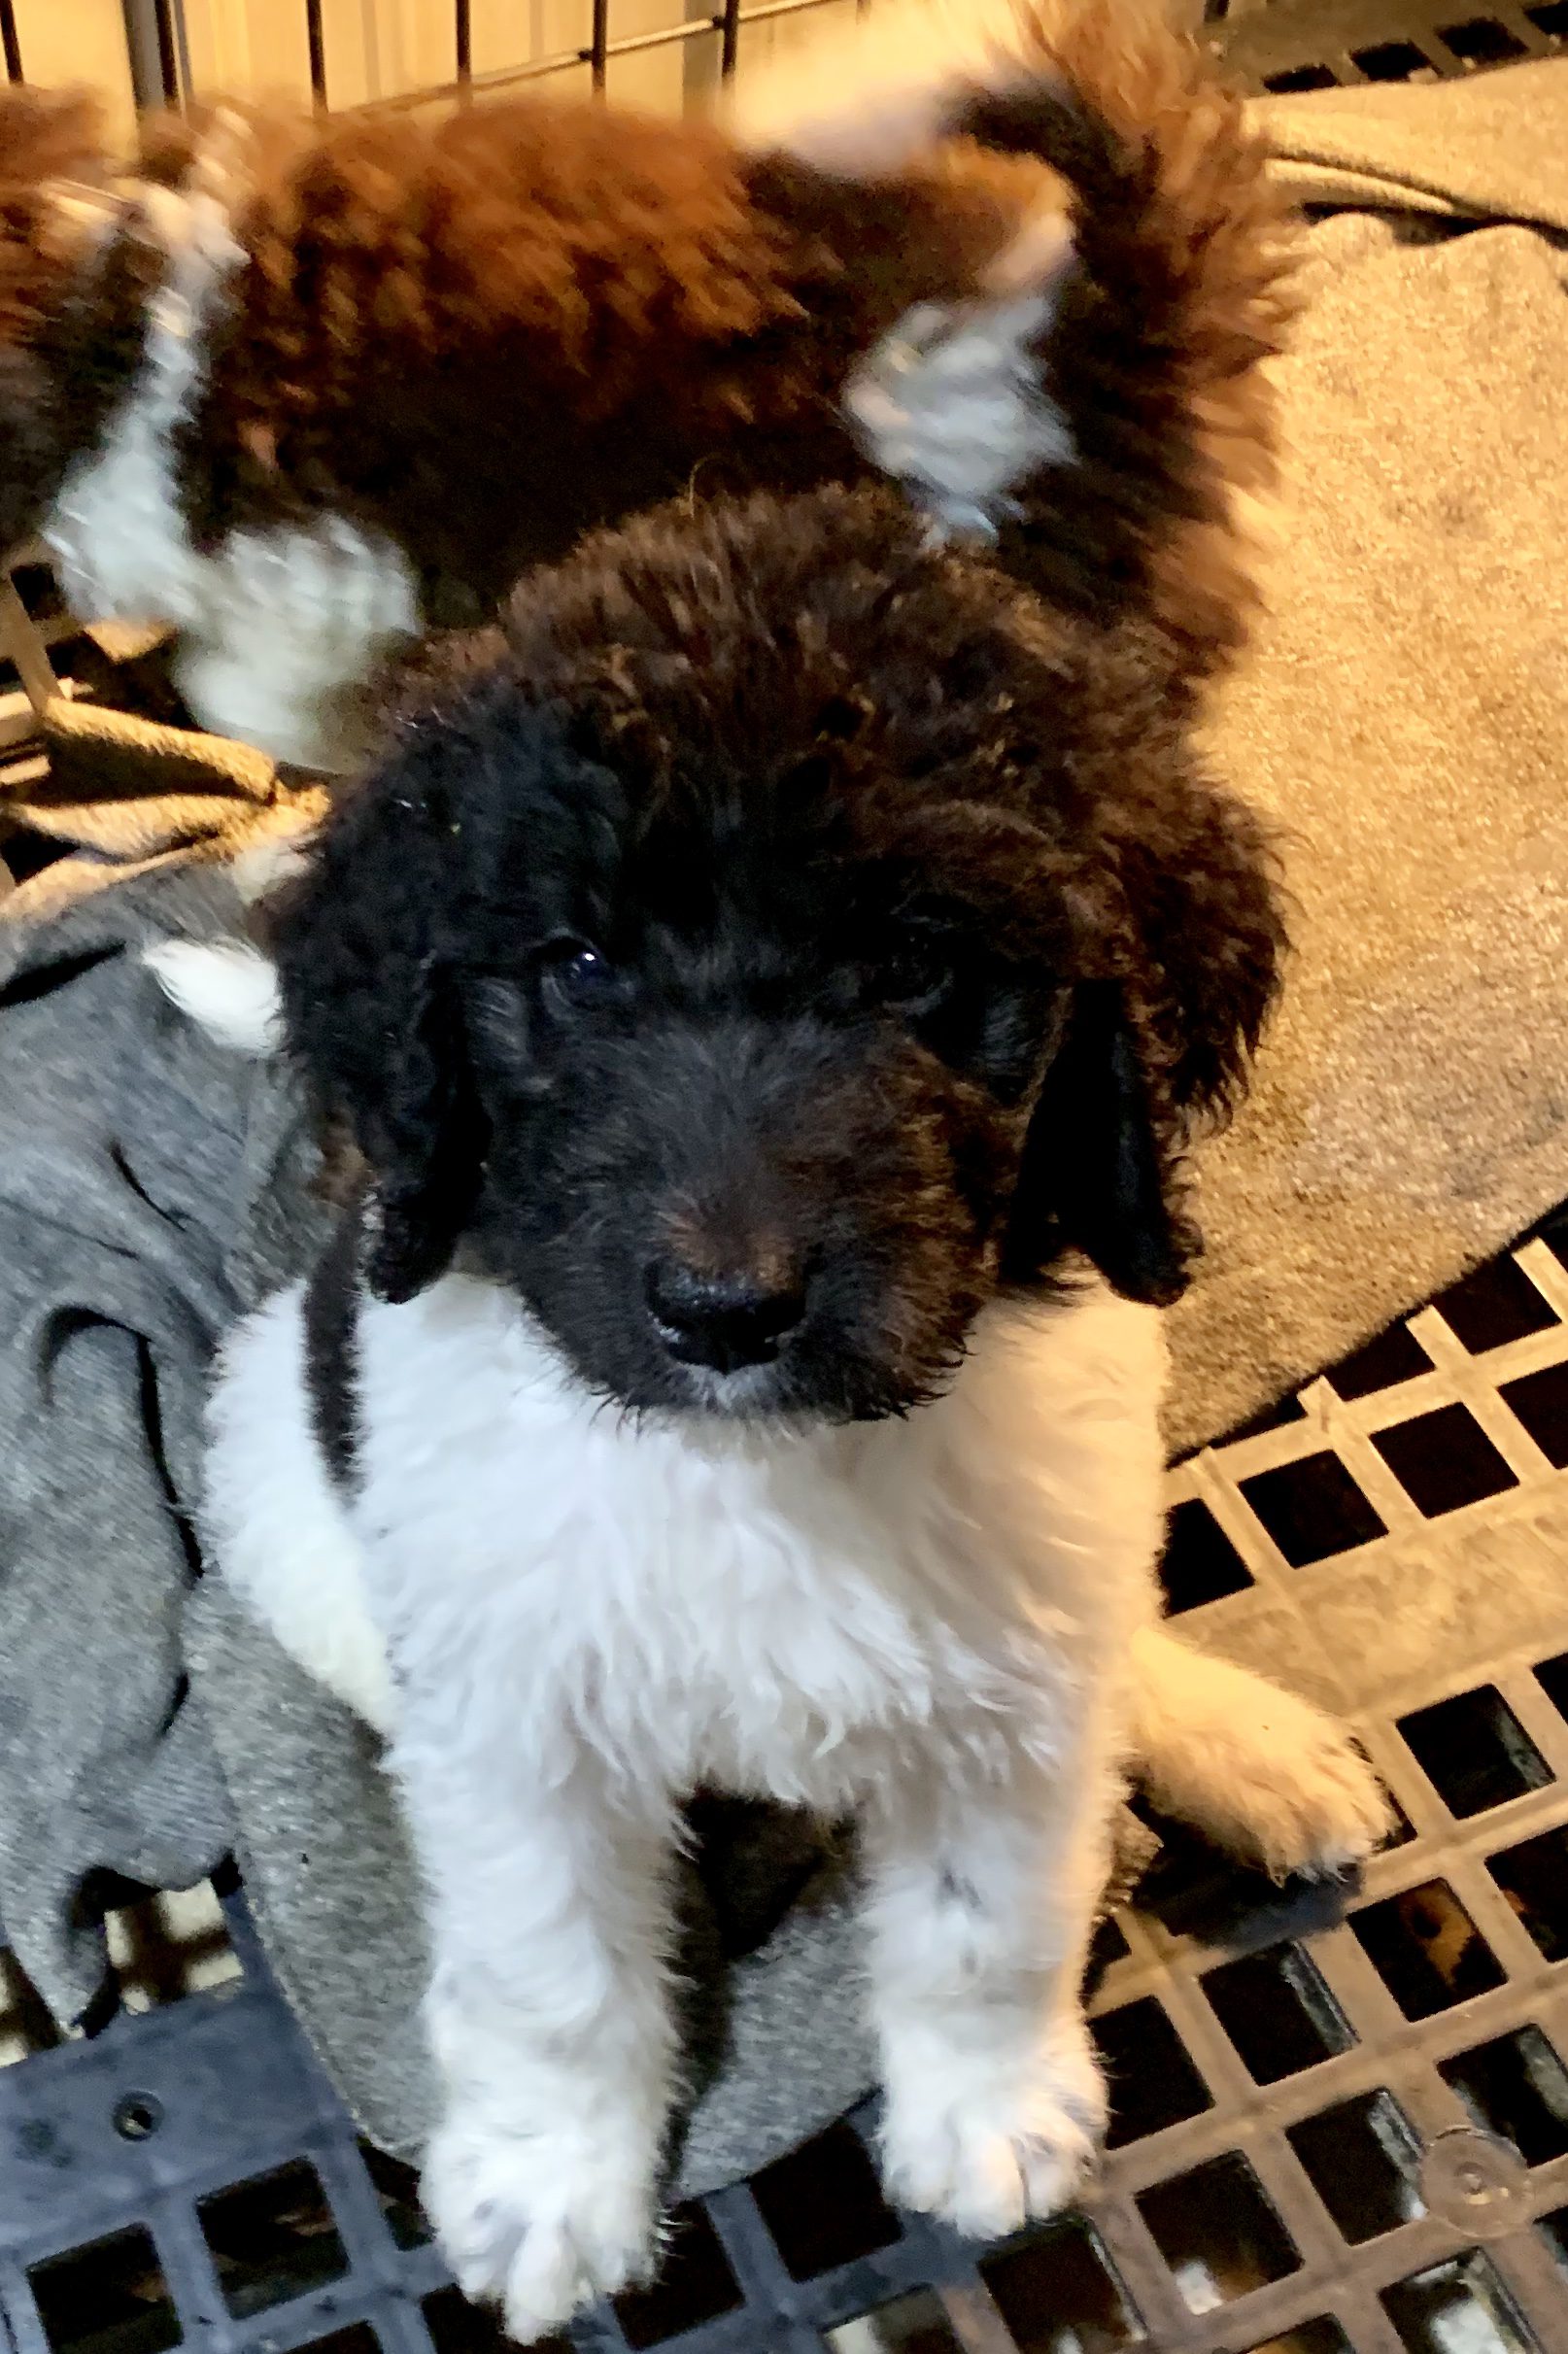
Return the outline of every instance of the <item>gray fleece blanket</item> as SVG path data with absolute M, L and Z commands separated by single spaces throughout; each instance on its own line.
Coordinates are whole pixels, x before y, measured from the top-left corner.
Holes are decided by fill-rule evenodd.
M 1216 760 L 1286 822 L 1300 957 L 1249 1111 L 1206 1167 L 1207 1272 L 1176 1316 L 1173 1445 L 1201 1445 L 1419 1302 L 1568 1195 L 1568 816 L 1561 788 L 1568 725 L 1568 508 L 1544 495 L 1568 437 L 1568 187 L 1553 127 L 1568 118 L 1568 62 L 1423 90 L 1336 92 L 1266 107 L 1282 166 L 1311 200 L 1345 207 L 1312 232 L 1313 307 L 1282 376 L 1292 455 L 1270 630 L 1217 729 Z M 91 1899 L 105 1873 L 186 1886 L 236 1852 L 270 1957 L 324 2059 L 373 2138 L 412 2154 L 430 2102 L 415 2011 L 424 1967 L 410 1861 L 370 1745 L 198 1571 L 192 1532 L 205 1366 L 231 1318 L 307 1258 L 324 1226 L 299 1104 L 276 1071 L 222 1056 L 172 1013 L 128 951 L 150 937 L 222 933 L 238 918 L 225 854 L 314 804 L 260 777 L 159 802 L 44 789 L 31 820 L 76 847 L 6 902 L 0 928 L 0 1913 L 22 1961 L 62 2021 L 89 2006 L 105 1968 Z M 680 2186 L 704 2189 L 762 2164 L 847 2105 L 871 2080 L 847 1935 L 844 1864 L 790 1824 L 715 1817 L 690 1900 L 699 2075 Z

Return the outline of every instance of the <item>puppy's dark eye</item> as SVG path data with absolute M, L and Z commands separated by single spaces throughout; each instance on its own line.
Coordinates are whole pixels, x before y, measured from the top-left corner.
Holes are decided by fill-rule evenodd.
M 624 1002 L 628 977 L 591 944 L 570 938 L 552 943 L 540 959 L 539 972 L 541 992 L 547 1004 L 561 1009 L 592 1010 Z
M 891 942 L 876 962 L 875 980 L 877 993 L 884 1004 L 914 1016 L 932 1011 L 950 996 L 957 974 L 956 946 L 950 937 L 934 930 L 930 932 L 916 931 Z

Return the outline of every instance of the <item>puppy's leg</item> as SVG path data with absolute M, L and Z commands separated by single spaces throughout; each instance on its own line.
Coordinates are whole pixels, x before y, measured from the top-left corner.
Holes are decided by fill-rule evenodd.
M 432 1971 L 426 2015 L 443 2089 L 443 2111 L 426 2156 L 423 2198 L 441 2245 L 466 2294 L 500 2304 L 509 2334 L 524 2343 L 557 2328 L 583 2303 L 622 2289 L 645 2269 L 655 2238 L 657 2179 L 673 2083 L 675 2039 L 666 1987 L 671 1924 L 664 1824 L 612 1808 L 591 1762 L 572 1762 L 563 1775 L 525 1775 L 503 1747 L 453 1741 L 450 1723 L 433 1738 L 414 1693 L 395 1761 L 429 1891 Z
M 1136 1770 L 1156 1807 L 1201 1830 L 1224 1849 L 1277 1875 L 1331 1876 L 1365 1859 L 1390 1832 L 1394 1821 L 1387 1796 L 1346 1728 L 1318 1708 L 1235 1664 L 1199 1653 L 1162 1630 L 1150 1628 L 1138 1637 L 1134 1647 L 1132 1752 Z
M 1079 1998 L 1089 1939 L 1108 1866 L 1110 1812 L 1119 1791 L 1105 1724 L 1080 1727 L 1072 1753 L 1049 1774 L 1020 1760 L 1014 1777 L 1001 1786 L 977 1774 L 966 1788 L 932 1775 L 886 1796 L 864 1824 L 871 1990 L 886 2089 L 882 2169 L 891 2195 L 980 2237 L 1001 2235 L 1062 2206 L 1086 2169 L 1105 2121 L 1105 2095 Z

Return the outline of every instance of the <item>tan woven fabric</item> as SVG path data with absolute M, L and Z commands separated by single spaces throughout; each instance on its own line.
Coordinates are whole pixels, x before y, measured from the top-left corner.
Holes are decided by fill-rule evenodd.
M 1497 226 L 1361 212 L 1325 221 L 1311 236 L 1311 304 L 1282 375 L 1289 455 L 1286 491 L 1269 567 L 1273 615 L 1214 733 L 1215 765 L 1283 824 L 1298 953 L 1251 1103 L 1232 1133 L 1206 1155 L 1202 1197 L 1209 1250 L 1201 1280 L 1174 1318 L 1177 1375 L 1168 1429 L 1177 1451 L 1222 1433 L 1511 1240 L 1568 1192 L 1568 61 L 1552 61 L 1452 87 L 1323 93 L 1264 109 L 1289 156 L 1327 157 L 1398 208 L 1409 181 L 1447 190 L 1456 210 L 1502 211 Z

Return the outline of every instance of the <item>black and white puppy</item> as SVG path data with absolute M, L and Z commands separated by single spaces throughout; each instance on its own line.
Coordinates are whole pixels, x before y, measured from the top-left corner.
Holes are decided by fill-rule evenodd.
M 446 2104 L 426 2162 L 425 2198 L 458 2277 L 526 2339 L 637 2273 L 654 2240 L 661 2152 L 677 2085 L 668 1870 L 679 1802 L 699 1784 L 856 1817 L 864 1849 L 867 1982 L 885 2079 L 884 2166 L 894 2196 L 985 2235 L 1056 2208 L 1086 2166 L 1104 2111 L 1079 1989 L 1124 1764 L 1137 1763 L 1162 1801 L 1278 1868 L 1335 1869 L 1376 1844 L 1384 1805 L 1347 1737 L 1311 1709 L 1159 1632 L 1161 1328 L 1193 1248 L 1178 1169 L 1190 1126 L 1232 1101 L 1276 986 L 1281 918 L 1259 828 L 1194 759 L 1180 664 L 1162 632 L 1045 611 L 980 560 L 938 549 L 890 495 L 835 491 L 646 519 L 526 585 L 500 631 L 419 679 L 379 768 L 344 798 L 271 917 L 287 1043 L 368 1168 L 368 1202 L 312 1284 L 283 1292 L 229 1343 L 214 1401 L 208 1529 L 223 1573 L 302 1661 L 383 1731 L 426 1880 L 434 1964 L 426 2014 Z M 161 959 L 176 993 L 221 1027 L 231 974 L 189 947 Z

